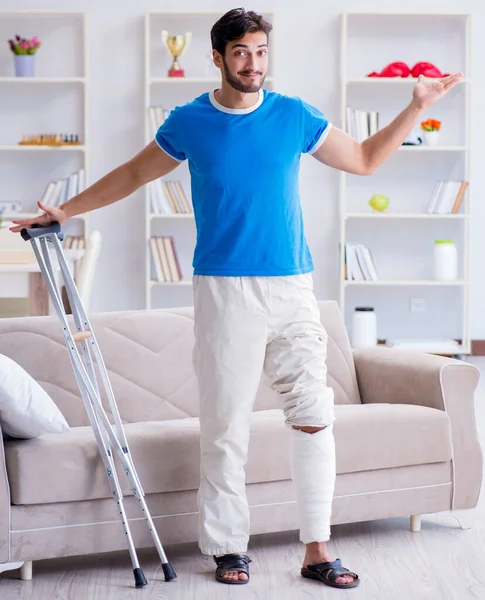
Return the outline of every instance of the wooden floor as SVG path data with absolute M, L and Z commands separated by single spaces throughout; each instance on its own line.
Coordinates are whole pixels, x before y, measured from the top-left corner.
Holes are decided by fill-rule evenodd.
M 34 562 L 34 579 L 29 582 L 20 582 L 17 570 L 0 574 L 0 600 L 165 600 L 220 600 L 225 599 L 280 600 L 308 600 L 324 598 L 379 600 L 485 600 L 485 492 L 473 516 L 472 530 L 462 530 L 456 520 L 450 516 L 436 515 L 423 517 L 421 533 L 410 533 L 408 519 L 394 519 L 338 526 L 333 529 L 331 548 L 335 555 L 344 559 L 345 565 L 359 574 L 363 582 L 358 589 L 335 590 L 302 578 L 298 573 L 303 549 L 296 532 L 291 532 L 253 537 L 249 551 L 252 559 L 250 584 L 246 586 L 230 586 L 216 583 L 213 578 L 213 562 L 199 554 L 196 544 L 165 548 L 178 573 L 178 580 L 165 584 L 156 554 L 152 551 L 140 551 L 139 557 L 150 585 L 140 590 L 134 589 L 130 561 L 126 552 L 95 556 Z M 482 382 L 476 403 L 481 439 L 485 441 L 485 382 Z M 485 359 L 474 359 L 484 375 Z

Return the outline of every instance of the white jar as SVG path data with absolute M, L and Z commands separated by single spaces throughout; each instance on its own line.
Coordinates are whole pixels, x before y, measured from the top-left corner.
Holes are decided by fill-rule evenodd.
M 435 242 L 433 256 L 433 275 L 435 280 L 453 280 L 457 279 L 458 273 L 458 266 L 457 249 L 453 240 L 436 240 Z
M 369 307 L 356 307 L 353 314 L 352 325 L 351 346 L 356 349 L 377 346 L 377 326 L 376 315 L 373 308 Z

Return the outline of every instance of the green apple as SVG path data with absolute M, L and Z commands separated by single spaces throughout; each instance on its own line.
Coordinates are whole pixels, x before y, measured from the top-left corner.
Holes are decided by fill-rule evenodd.
M 380 211 L 384 211 L 388 208 L 389 204 L 389 200 L 387 196 L 383 195 L 377 195 L 377 194 L 372 196 L 372 197 L 369 201 L 369 205 L 375 210 Z

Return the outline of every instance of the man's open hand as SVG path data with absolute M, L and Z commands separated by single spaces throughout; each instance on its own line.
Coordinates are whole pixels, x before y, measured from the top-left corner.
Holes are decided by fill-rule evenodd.
M 463 73 L 459 72 L 444 78 L 428 79 L 421 75 L 418 78 L 413 91 L 413 100 L 421 110 L 426 109 L 432 105 L 440 99 L 454 87 L 463 78 Z
M 14 225 L 10 230 L 15 233 L 19 232 L 24 228 L 29 228 L 36 224 L 43 226 L 46 226 L 55 221 L 59 222 L 61 224 L 66 221 L 68 217 L 62 209 L 58 207 L 47 206 L 39 201 L 38 204 L 39 208 L 43 210 L 44 213 L 34 218 L 18 220 L 11 220 Z

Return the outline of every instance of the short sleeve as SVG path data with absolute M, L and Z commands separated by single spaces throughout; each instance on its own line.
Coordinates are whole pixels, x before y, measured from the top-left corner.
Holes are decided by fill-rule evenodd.
M 331 128 L 331 125 L 322 113 L 313 106 L 301 100 L 301 105 L 302 117 L 301 121 L 302 125 L 302 152 L 312 154 L 317 150 L 326 138 Z
M 181 119 L 180 108 L 176 108 L 169 113 L 169 115 L 159 128 L 155 136 L 155 140 L 159 147 L 177 161 L 182 162 L 187 158 L 184 149 L 184 133 L 187 129 L 184 127 L 183 116 Z

